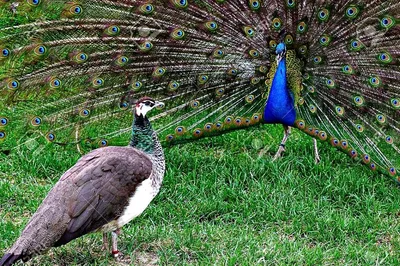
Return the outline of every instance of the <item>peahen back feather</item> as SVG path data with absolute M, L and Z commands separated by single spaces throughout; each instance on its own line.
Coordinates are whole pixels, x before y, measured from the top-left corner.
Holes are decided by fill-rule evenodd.
M 400 2 L 392 0 L 353 1 L 239 0 L 187 1 L 183 0 L 153 1 L 132 0 L 58 1 L 32 0 L 11 2 L 2 0 L 0 4 L 0 72 L 1 92 L 0 129 L 1 149 L 10 149 L 28 144 L 33 140 L 46 139 L 49 143 L 74 144 L 92 147 L 108 145 L 130 131 L 131 107 L 135 99 L 147 95 L 166 103 L 152 118 L 154 126 L 166 141 L 171 143 L 200 138 L 255 125 L 269 120 L 263 116 L 266 106 L 278 104 L 280 98 L 271 92 L 278 67 L 276 49 L 279 43 L 285 43 L 286 81 L 293 104 L 295 126 L 311 136 L 327 142 L 370 167 L 396 177 L 399 168 L 400 118 Z

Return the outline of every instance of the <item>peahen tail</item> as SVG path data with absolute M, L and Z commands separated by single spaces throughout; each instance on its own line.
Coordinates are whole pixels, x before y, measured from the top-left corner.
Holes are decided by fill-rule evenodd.
M 62 145 L 75 144 L 89 148 L 114 144 L 125 144 L 130 130 L 131 106 L 137 98 L 147 95 L 166 103 L 153 117 L 153 123 L 167 143 L 192 140 L 265 123 L 279 123 L 289 126 L 294 126 L 315 138 L 325 141 L 376 171 L 380 171 L 397 178 L 400 165 L 400 64 L 399 60 L 400 48 L 400 2 L 392 0 L 353 1 L 283 0 L 260 1 L 254 0 L 222 0 L 188 1 L 184 0 L 152 1 L 132 0 L 58 1 L 32 0 L 11 2 L 2 0 L 0 4 L 0 65 L 1 96 L 0 127 L 1 150 L 27 146 L 43 141 Z

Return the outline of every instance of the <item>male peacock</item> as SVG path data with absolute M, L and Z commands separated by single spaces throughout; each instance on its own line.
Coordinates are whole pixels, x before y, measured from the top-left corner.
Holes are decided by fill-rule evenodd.
M 112 254 L 118 257 L 117 236 L 121 227 L 142 213 L 157 194 L 159 190 L 164 176 L 165 166 L 163 151 L 156 134 L 152 129 L 146 113 L 161 104 L 149 98 L 143 98 L 135 103 L 135 115 L 130 146 L 126 147 L 103 147 L 95 150 L 82 157 L 76 164 L 64 174 L 49 193 L 20 236 L 13 246 L 0 261 L 0 266 L 11 265 L 20 259 L 26 261 L 32 257 L 42 253 L 54 246 L 61 246 L 81 236 L 91 232 L 100 231 L 104 232 L 104 245 L 108 248 L 107 232 L 112 232 Z
M 119 143 L 119 136 L 128 132 L 130 128 L 120 128 L 121 120 L 128 119 L 129 97 L 148 95 L 166 103 L 152 120 L 158 120 L 154 125 L 165 141 L 171 143 L 199 138 L 264 123 L 279 123 L 285 126 L 285 137 L 277 155 L 281 153 L 289 132 L 288 127 L 295 127 L 315 138 L 325 141 L 376 171 L 380 171 L 398 179 L 400 130 L 399 26 L 400 2 L 393 0 L 348 0 L 330 1 L 308 0 L 208 0 L 204 1 L 168 0 L 133 0 L 51 1 L 39 0 L 3 1 L 1 5 L 0 33 L 1 61 L 0 79 L 2 91 L 0 127 L 1 150 L 9 150 L 21 147 L 33 141 L 44 141 L 62 145 L 73 144 L 82 150 Z

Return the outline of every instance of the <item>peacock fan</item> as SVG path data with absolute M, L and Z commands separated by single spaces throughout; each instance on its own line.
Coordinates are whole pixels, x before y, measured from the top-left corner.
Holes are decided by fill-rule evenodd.
M 292 127 L 338 150 L 374 171 L 399 181 L 400 105 L 400 29 L 399 25 L 400 3 L 394 0 L 349 1 L 285 0 L 211 0 L 121 1 L 91 0 L 70 1 L 23 0 L 10 2 L 2 0 L 0 4 L 1 14 L 7 14 L 0 19 L 0 83 L 1 91 L 0 132 L 0 150 L 10 152 L 32 140 L 45 141 L 52 145 L 77 147 L 79 152 L 87 154 L 61 178 L 28 224 L 21 237 L 1 261 L 0 265 L 9 265 L 17 259 L 28 259 L 40 240 L 39 236 L 51 234 L 44 227 L 57 220 L 51 239 L 41 245 L 40 250 L 63 244 L 83 234 L 102 229 L 114 231 L 144 210 L 158 190 L 164 171 L 162 152 L 154 132 L 158 134 L 165 148 L 172 144 L 189 142 L 241 129 L 248 129 L 261 124 L 283 124 L 284 137 L 275 157 L 280 157 Z M 100 177 L 130 164 L 129 175 L 118 177 L 112 191 L 102 191 Z M 126 145 L 118 138 L 133 130 L 123 122 L 131 119 L 132 102 L 136 111 L 131 147 L 105 147 L 111 145 Z M 62 188 L 76 191 L 55 199 L 54 193 Z M 156 108 L 150 120 L 154 128 L 153 132 L 145 115 L 148 110 Z M 103 201 L 101 195 L 116 192 L 114 200 Z M 40 218 L 46 211 L 58 218 L 51 221 Z M 131 208 L 138 194 L 147 199 Z M 114 161 L 121 153 L 128 154 L 123 161 Z M 91 204 L 83 204 L 81 196 L 90 198 Z M 95 216 L 99 211 L 106 220 Z

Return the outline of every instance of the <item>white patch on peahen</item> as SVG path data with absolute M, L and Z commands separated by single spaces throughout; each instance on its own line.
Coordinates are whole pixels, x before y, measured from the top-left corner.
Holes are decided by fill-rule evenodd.
M 123 226 L 142 213 L 159 191 L 164 176 L 165 166 L 163 151 L 156 134 L 152 128 L 145 113 L 162 104 L 150 98 L 143 98 L 135 103 L 135 112 L 130 145 L 126 147 L 104 147 L 96 149 L 84 156 L 70 169 L 64 174 L 48 194 L 15 243 L 0 261 L 1 266 L 11 265 L 20 260 L 27 261 L 33 256 L 43 253 L 52 247 L 60 246 L 86 234 L 99 231 L 103 232 L 104 246 L 108 247 L 107 233 L 112 231 L 112 253 L 116 258 L 119 254 L 117 247 L 117 236 Z
M 61 1 L 30 0 L 26 1 L 1 1 L 0 58 L 1 105 L 0 128 L 1 149 L 6 151 L 21 148 L 32 141 L 77 145 L 82 153 L 94 147 L 120 143 L 121 137 L 131 130 L 120 125 L 129 118 L 129 98 L 148 95 L 165 103 L 153 118 L 153 125 L 166 143 L 190 141 L 264 123 L 275 123 L 296 128 L 317 139 L 327 143 L 374 170 L 384 173 L 398 180 L 400 131 L 400 71 L 399 66 L 400 28 L 399 24 L 400 2 L 393 0 L 341 0 L 335 1 L 297 0 L 206 0 L 202 1 L 170 0 L 127 0 Z M 275 158 L 284 150 L 283 143 Z

